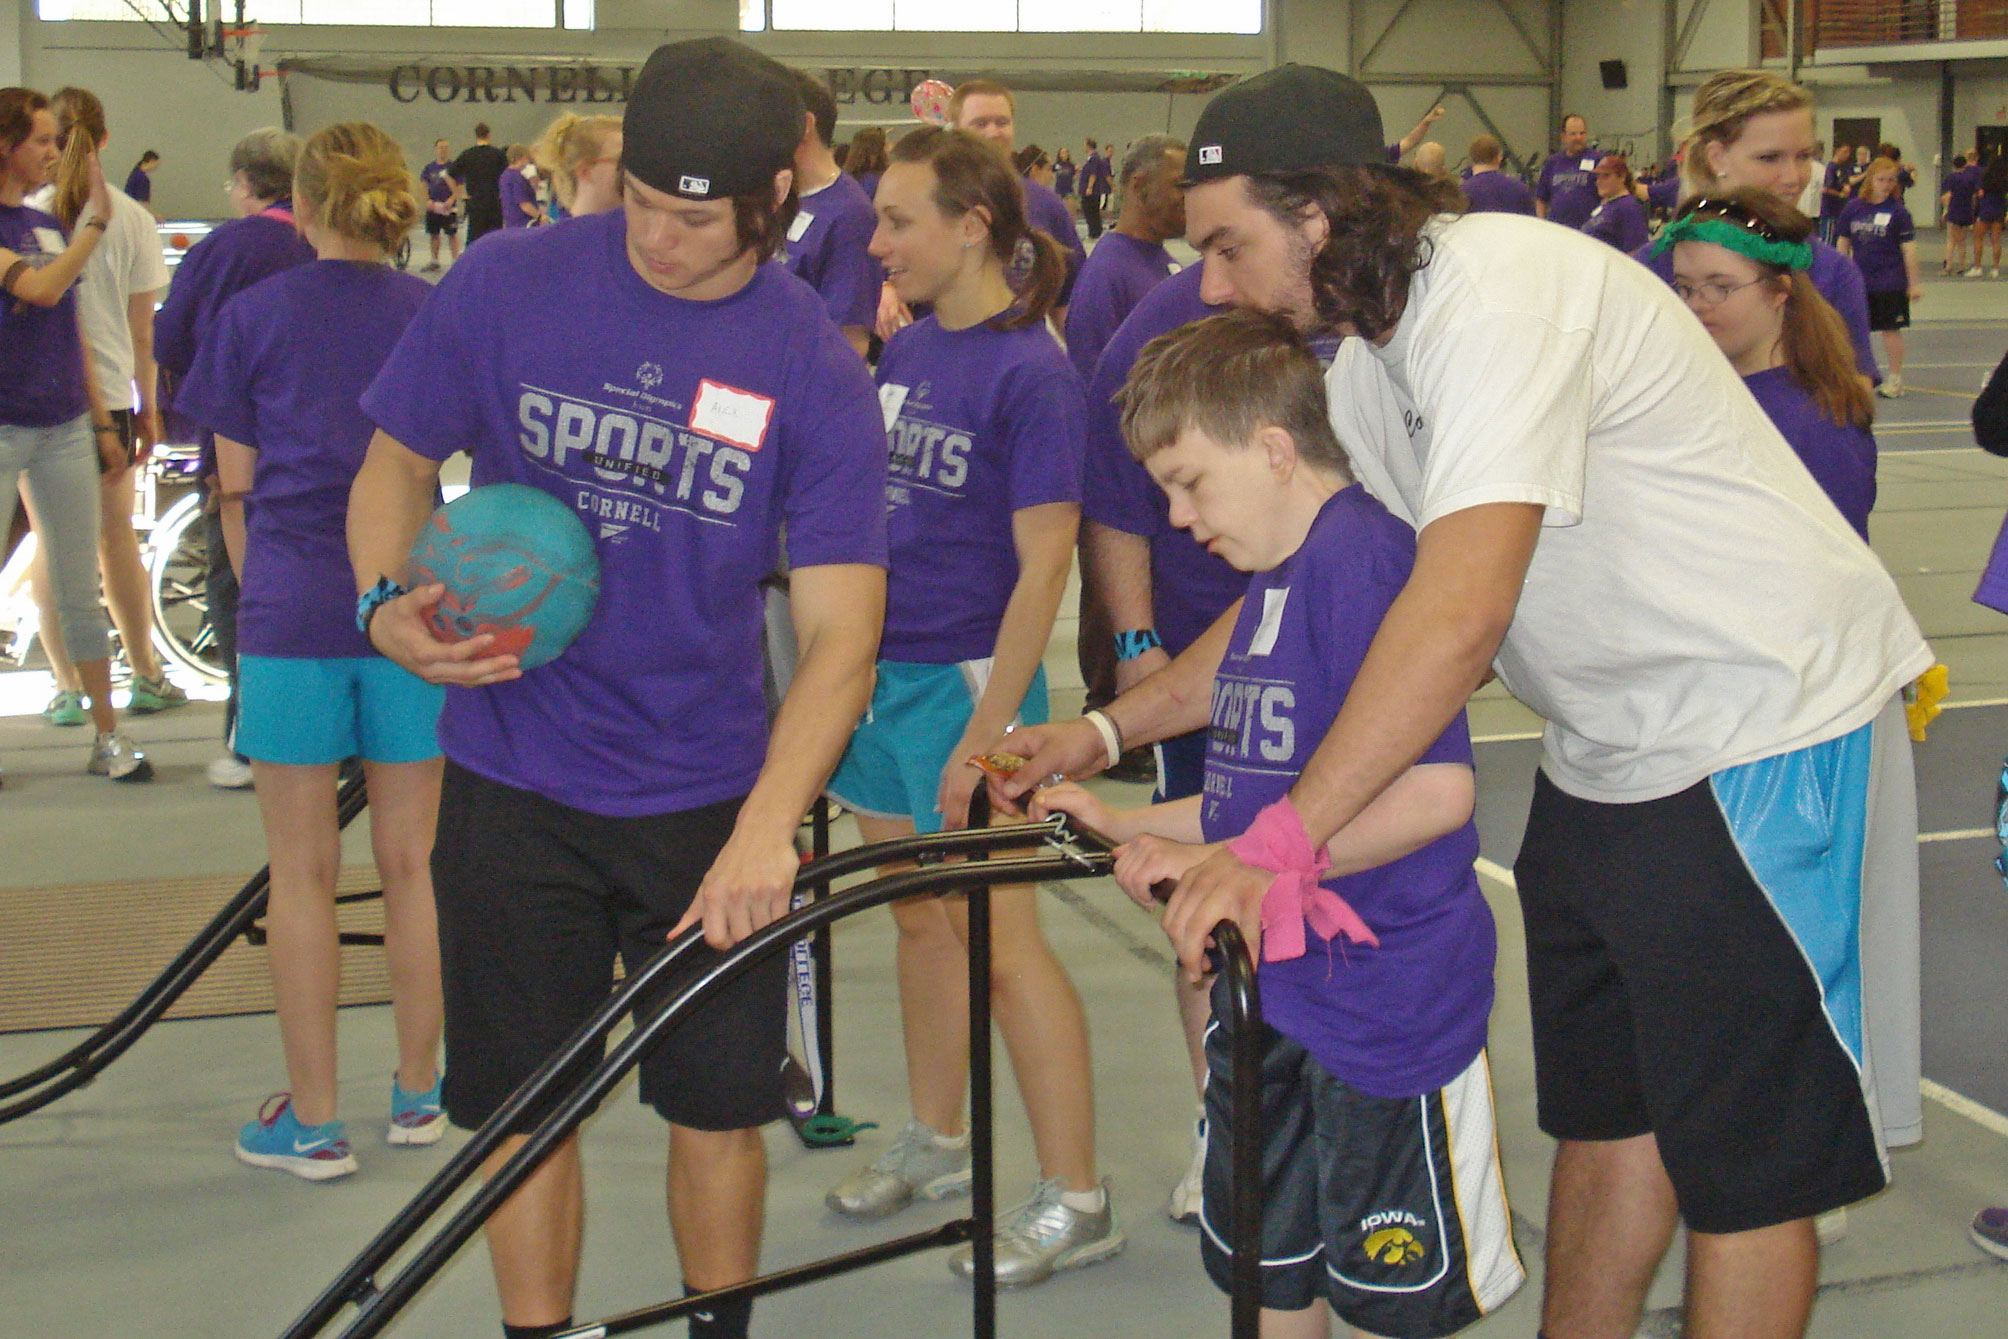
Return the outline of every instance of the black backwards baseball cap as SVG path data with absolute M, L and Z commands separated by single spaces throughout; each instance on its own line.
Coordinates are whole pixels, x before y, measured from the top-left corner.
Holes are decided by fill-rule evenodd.
M 1246 174 L 1353 164 L 1384 164 L 1386 160 L 1381 116 L 1371 93 L 1361 82 L 1326 68 L 1292 63 L 1277 67 L 1223 90 L 1204 107 L 1192 135 L 1184 180 L 1190 185 Z
M 778 62 L 738 42 L 716 36 L 663 45 L 652 53 L 636 80 L 623 119 L 622 167 L 647 186 L 688 199 L 712 200 L 748 193 L 770 185 L 776 172 L 792 166 L 794 150 L 803 135 L 805 107 L 791 74 Z

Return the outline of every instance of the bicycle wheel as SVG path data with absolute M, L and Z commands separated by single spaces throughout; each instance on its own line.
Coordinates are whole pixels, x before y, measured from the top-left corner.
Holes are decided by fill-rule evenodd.
M 212 683 L 224 683 L 227 677 L 208 616 L 206 531 L 199 493 L 190 493 L 171 506 L 152 527 L 148 560 L 156 647 L 166 659 Z

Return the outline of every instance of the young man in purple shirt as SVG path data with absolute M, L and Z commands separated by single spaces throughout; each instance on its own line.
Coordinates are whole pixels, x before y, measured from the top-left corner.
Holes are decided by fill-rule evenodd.
M 630 969 L 697 924 L 717 951 L 786 913 L 799 862 L 792 839 L 865 706 L 884 602 L 886 437 L 870 378 L 809 287 L 769 260 L 785 236 L 804 109 L 786 69 L 737 43 L 714 37 L 660 47 L 641 72 L 624 116 L 624 207 L 470 252 L 442 281 L 362 404 L 379 428 L 352 493 L 348 529 L 362 625 L 379 651 L 450 691 L 439 734 L 448 762 L 435 855 L 450 1062 L 443 1101 L 454 1125 L 478 1126 L 607 993 L 616 951 Z M 641 1096 L 670 1122 L 670 1216 L 687 1287 L 709 1292 L 756 1273 L 766 1169 L 759 1127 L 783 1114 L 784 964 L 779 958 L 749 972 L 642 1062 Z M 571 506 L 596 537 L 602 580 L 593 620 L 559 659 L 527 673 L 485 636 L 448 646 L 432 638 L 421 617 L 443 588 L 401 588 L 410 542 L 429 515 L 441 460 L 470 450 L 475 486 L 506 480 L 541 488 Z M 486 1228 L 507 1324 L 515 1336 L 547 1336 L 569 1323 L 584 1220 L 576 1137 L 507 1202 Z M 774 569 L 785 524 L 800 661 L 770 730 L 762 688 L 762 579 Z M 692 1317 L 697 1339 L 745 1339 L 751 1303 L 717 1304 Z M 517 339 L 527 312 L 537 337 Z
M 1544 162 L 1535 189 L 1537 215 L 1573 229 L 1580 229 L 1598 203 L 1594 182 L 1595 171 L 1602 154 L 1591 142 L 1585 118 L 1571 113 L 1562 120 L 1559 149 Z
M 1526 1277 L 1512 1243 L 1484 1052 L 1496 945 L 1492 919 L 1476 880 L 1471 743 L 1460 712 L 1375 803 L 1372 818 L 1328 842 L 1285 906 L 1265 907 L 1258 950 L 1265 1022 L 1263 1130 L 1237 1133 L 1262 1141 L 1268 1193 L 1264 1216 L 1264 1333 L 1305 1335 L 1326 1306 L 1354 1329 L 1380 1335 L 1449 1334 L 1499 1307 Z M 1203 794 L 1141 810 L 1113 811 L 1074 785 L 1039 792 L 1041 807 L 1066 810 L 1124 845 L 1115 872 L 1126 892 L 1150 908 L 1153 884 L 1182 877 L 1218 847 L 1260 843 L 1342 703 L 1414 562 L 1414 533 L 1354 481 L 1328 419 L 1318 359 L 1284 318 L 1242 310 L 1190 325 L 1145 347 L 1123 392 L 1123 428 L 1129 446 L 1167 496 L 1171 521 L 1251 578 L 1228 642 L 1214 646 Z M 1232 1138 L 1209 1139 L 1201 1221 L 1203 1259 L 1218 1286 L 1228 1287 L 1226 1202 Z M 1209 1042 L 1208 1121 L 1231 1133 L 1231 1041 L 1217 1025 Z M 1165 926 L 1176 939 L 1190 930 L 1174 907 Z
M 862 358 L 867 353 L 878 300 L 885 281 L 883 268 L 867 249 L 876 224 L 872 201 L 856 180 L 837 165 L 832 147 L 837 115 L 834 99 L 822 81 L 797 69 L 793 74 L 806 108 L 805 129 L 793 156 L 799 204 L 781 257 L 789 270 L 819 292 L 832 320 Z
M 1186 160 L 1184 143 L 1168 136 L 1150 135 L 1135 142 L 1122 167 L 1123 203 L 1116 225 L 1102 236 L 1077 276 L 1065 323 L 1067 350 L 1084 383 L 1091 379 L 1105 343 L 1139 301 L 1177 268 L 1163 243 L 1184 233 L 1183 193 L 1179 181 Z
M 451 175 L 450 142 L 442 138 L 435 142 L 435 159 L 421 167 L 419 175 L 426 197 L 425 230 L 430 250 L 429 263 L 423 268 L 427 273 L 440 271 L 440 245 L 443 237 L 449 248 L 449 260 L 458 260 L 461 249 L 457 208 L 459 191 Z
M 949 107 L 950 125 L 996 144 L 1008 160 L 1015 148 L 1015 96 L 1008 87 L 989 79 L 971 79 L 956 87 Z M 1059 196 L 1049 187 L 1021 177 L 1026 199 L 1026 212 L 1034 227 L 1050 236 L 1069 253 L 1069 277 L 1053 316 L 1063 323 L 1072 285 L 1086 257 L 1086 250 L 1069 210 Z M 1103 158 L 1101 170 L 1107 174 L 1107 161 Z
M 1079 188 L 1084 220 L 1089 240 L 1098 239 L 1104 231 L 1103 214 L 1111 195 L 1114 183 L 1110 149 L 1088 140 L 1088 154 L 1081 166 L 1079 177 Z
M 1503 147 L 1497 139 L 1489 135 L 1481 135 L 1474 138 L 1468 150 L 1472 173 L 1462 184 L 1470 212 L 1500 212 L 1533 215 L 1536 211 L 1536 204 L 1531 190 L 1520 179 L 1501 170 Z

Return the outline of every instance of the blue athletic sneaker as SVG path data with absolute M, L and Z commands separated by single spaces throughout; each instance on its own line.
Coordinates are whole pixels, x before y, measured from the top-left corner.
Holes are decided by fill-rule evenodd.
M 391 1121 L 386 1135 L 392 1145 L 430 1145 L 442 1138 L 448 1123 L 441 1101 L 443 1073 L 438 1075 L 430 1089 L 421 1093 L 412 1093 L 404 1090 L 394 1076 L 391 1101 Z
M 258 1118 L 241 1129 L 235 1148 L 237 1158 L 252 1166 L 284 1170 L 302 1178 L 315 1181 L 333 1179 L 359 1170 L 341 1120 L 311 1127 L 303 1125 L 293 1113 L 290 1094 L 282 1093 L 267 1099 L 260 1110 Z

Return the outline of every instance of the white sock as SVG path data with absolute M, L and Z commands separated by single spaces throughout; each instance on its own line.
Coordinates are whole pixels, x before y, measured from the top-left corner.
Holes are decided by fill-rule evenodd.
M 1104 1188 L 1100 1185 L 1090 1191 L 1064 1191 L 1061 1197 L 1062 1203 L 1068 1208 L 1077 1212 L 1090 1213 L 1098 1213 L 1106 1209 L 1107 1199 Z
M 931 1132 L 931 1138 L 935 1147 L 947 1149 L 960 1149 L 965 1148 L 969 1145 L 970 1133 L 966 1128 L 962 1134 L 955 1136 L 949 1136 L 936 1132 Z

